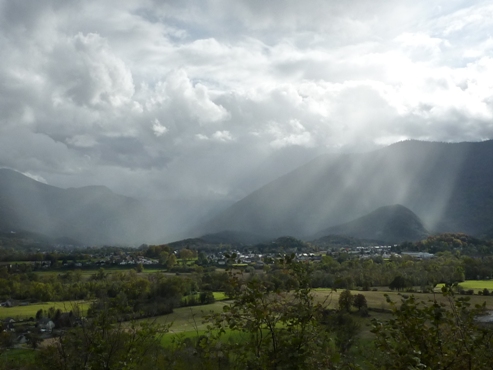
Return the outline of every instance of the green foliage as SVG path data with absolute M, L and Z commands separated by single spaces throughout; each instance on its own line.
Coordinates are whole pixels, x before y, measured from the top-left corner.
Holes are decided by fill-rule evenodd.
M 338 306 L 340 311 L 349 313 L 351 311 L 351 307 L 353 303 L 353 298 L 354 298 L 350 290 L 345 290 L 339 295 Z
M 348 313 L 344 311 L 339 311 L 329 316 L 328 322 L 328 326 L 331 332 L 335 334 L 335 344 L 338 351 L 342 356 L 347 356 L 350 350 L 356 342 L 358 334 L 360 333 L 361 329 L 360 325 L 353 316 Z
M 148 323 L 125 325 L 115 322 L 114 316 L 110 315 L 109 311 L 100 311 L 98 315 L 90 321 L 86 321 L 81 327 L 75 328 L 61 334 L 52 345 L 41 349 L 38 353 L 36 361 L 39 369 L 61 370 L 70 369 L 92 369 L 96 370 L 111 369 L 141 369 L 154 368 L 162 363 L 162 352 L 160 344 L 160 338 L 169 328 Z
M 367 302 L 366 297 L 362 294 L 356 294 L 358 295 L 354 296 L 353 303 L 352 303 L 354 307 L 355 307 L 359 310 L 357 311 L 361 311 L 362 308 L 367 308 Z
M 225 306 L 223 313 L 211 316 L 207 343 L 217 343 L 222 335 L 228 331 L 235 331 L 244 334 L 242 342 L 222 344 L 222 350 L 228 352 L 230 359 L 238 369 L 250 368 L 255 369 L 293 369 L 334 368 L 339 361 L 339 354 L 333 350 L 332 341 L 326 326 L 322 324 L 322 315 L 326 309 L 323 303 L 315 303 L 309 287 L 309 265 L 294 262 L 288 258 L 281 262 L 283 272 L 296 283 L 291 291 L 277 289 L 271 285 L 257 277 L 245 281 L 241 274 L 230 273 L 233 303 Z
M 176 264 L 177 260 L 175 255 L 173 253 L 168 256 L 168 257 L 165 265 L 168 270 L 173 268 Z
M 447 303 L 440 303 L 436 300 L 432 300 L 426 303 L 418 300 L 413 296 L 403 298 L 400 305 L 388 299 L 392 309 L 393 318 L 387 322 L 372 321 L 372 331 L 375 335 L 375 346 L 378 351 L 370 362 L 374 369 L 398 369 L 469 370 L 490 368 L 493 358 L 493 334 L 491 330 L 480 325 L 475 321 L 475 317 L 484 312 L 484 305 L 471 308 L 469 302 L 469 298 L 457 298 L 453 296 L 452 290 L 449 286 L 442 288 L 443 294 L 448 298 Z
M 409 281 L 405 278 L 403 276 L 397 275 L 392 281 L 389 286 L 390 289 L 399 291 L 402 290 L 411 285 Z

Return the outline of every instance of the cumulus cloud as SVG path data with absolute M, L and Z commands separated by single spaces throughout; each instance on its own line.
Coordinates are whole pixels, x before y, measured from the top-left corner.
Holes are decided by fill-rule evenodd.
M 283 125 L 277 122 L 271 121 L 268 130 L 275 139 L 271 142 L 271 146 L 275 148 L 281 148 L 287 146 L 294 145 L 309 146 L 312 140 L 311 135 L 299 121 L 295 119 L 289 121 L 287 125 Z
M 114 55 L 107 43 L 100 35 L 92 33 L 85 34 L 79 33 L 61 42 L 55 47 L 50 56 L 50 63 L 47 68 L 46 74 L 51 77 L 53 85 L 52 99 L 55 105 L 62 104 L 65 99 L 71 100 L 75 104 L 92 106 L 99 109 L 103 105 L 108 105 L 113 108 L 129 102 L 134 92 L 133 82 L 131 73 L 122 60 Z
M 409 138 L 446 141 L 481 140 L 493 137 L 493 43 L 490 36 L 493 8 L 488 2 L 407 1 L 397 2 L 352 0 L 342 3 L 331 1 L 311 0 L 307 3 L 278 1 L 165 1 L 159 0 L 114 2 L 14 1 L 0 0 L 0 47 L 3 56 L 0 71 L 0 164 L 60 186 L 78 186 L 82 184 L 104 184 L 123 194 L 162 197 L 214 196 L 235 200 L 324 151 L 353 150 L 376 147 Z
M 212 136 L 212 138 L 217 140 L 223 142 L 233 141 L 234 140 L 230 132 L 229 132 L 225 130 L 223 131 L 216 131 Z
M 158 119 L 155 119 L 152 128 L 155 135 L 155 136 L 159 137 L 165 134 L 168 130 L 165 126 L 160 123 Z

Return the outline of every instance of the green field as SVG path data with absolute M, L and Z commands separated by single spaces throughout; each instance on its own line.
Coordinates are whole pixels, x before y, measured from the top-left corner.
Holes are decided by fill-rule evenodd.
M 214 297 L 216 301 L 220 301 L 228 299 L 228 298 L 224 292 L 213 292 Z
M 167 270 L 162 268 L 147 268 L 144 266 L 142 273 L 152 273 L 167 272 Z
M 35 351 L 30 349 L 9 349 L 0 354 L 0 369 L 8 369 L 13 368 L 19 369 L 23 368 L 20 364 L 26 365 L 27 364 L 34 364 L 35 358 Z
M 468 290 L 466 289 L 482 290 L 484 289 L 493 290 L 493 280 L 467 280 L 459 284 L 462 288 Z
M 35 274 L 44 277 L 50 276 L 57 277 L 60 275 L 66 274 L 68 272 L 75 272 L 72 269 L 68 270 L 60 269 L 62 270 L 49 270 L 35 271 Z M 127 272 L 131 270 L 135 270 L 137 266 L 133 265 L 134 266 L 113 266 L 104 268 L 105 273 L 110 275 L 116 272 Z M 168 273 L 165 269 L 159 268 L 146 268 L 145 265 L 142 272 L 137 274 L 143 274 L 164 273 L 171 276 L 175 276 L 175 273 Z M 83 280 L 88 280 L 92 276 L 98 273 L 99 268 L 92 269 L 78 269 L 80 272 Z
M 146 320 L 160 324 L 171 324 L 170 331 L 171 333 L 194 332 L 205 330 L 207 325 L 203 322 L 205 316 L 214 313 L 222 312 L 222 307 L 227 303 L 221 302 L 217 302 L 208 305 L 176 308 L 173 313 L 166 315 L 160 316 Z
M 158 324 L 167 324 L 171 325 L 169 332 L 162 337 L 162 344 L 166 346 L 172 345 L 177 340 L 188 338 L 192 339 L 200 336 L 206 333 L 207 323 L 204 322 L 204 317 L 213 313 L 221 313 L 224 305 L 229 304 L 226 302 L 216 302 L 210 305 L 178 308 L 171 314 L 157 317 L 149 320 Z M 355 318 L 360 322 L 361 328 L 361 338 L 366 340 L 372 338 L 373 334 L 370 333 L 370 328 L 369 323 L 372 318 L 377 318 L 381 320 L 386 320 L 391 318 L 390 313 L 374 312 L 370 312 L 370 318 L 361 318 L 355 314 Z M 368 295 L 367 298 L 374 308 L 381 308 L 381 304 L 384 303 L 386 308 L 388 307 L 382 292 L 363 292 L 366 293 L 374 293 Z M 227 329 L 222 340 L 241 340 L 239 337 L 246 334 L 239 332 L 229 332 Z M 324 300 L 331 290 L 319 290 L 314 292 L 317 300 Z M 336 308 L 339 292 L 335 292 L 330 303 L 331 307 Z M 353 295 L 359 292 L 353 291 Z M 400 297 L 395 294 L 396 299 Z
M 212 304 L 202 306 L 184 307 L 175 309 L 172 314 L 161 316 L 151 319 L 160 324 L 171 324 L 170 331 L 172 333 L 199 333 L 206 329 L 207 325 L 203 322 L 205 316 L 211 313 L 215 313 L 222 312 L 222 307 L 229 303 L 226 301 L 218 301 L 222 297 L 226 298 L 222 292 L 215 292 L 214 295 L 217 301 Z M 403 293 L 384 291 L 352 291 L 352 295 L 363 294 L 366 298 L 369 309 L 390 309 L 390 305 L 387 302 L 384 294 L 388 295 L 392 301 L 400 303 L 403 296 L 409 296 L 413 293 Z M 323 302 L 329 307 L 333 309 L 337 308 L 339 296 L 343 290 L 333 291 L 330 289 L 315 289 L 313 292 L 316 302 Z M 415 296 L 419 301 L 427 302 L 435 299 L 441 302 L 446 302 L 447 298 L 438 293 L 414 293 Z M 486 302 L 486 309 L 493 309 L 493 296 L 484 296 L 474 295 L 469 297 L 472 305 Z M 371 316 L 382 318 L 391 317 L 386 313 L 370 312 Z
M 55 276 L 62 275 L 70 271 L 74 273 L 74 270 L 38 270 L 33 272 L 36 273 L 34 274 L 41 276 Z M 97 270 L 80 270 L 82 276 L 89 276 L 97 272 Z
M 86 301 L 63 301 L 61 302 L 48 302 L 36 304 L 31 304 L 26 306 L 4 307 L 0 307 L 0 319 L 11 317 L 15 319 L 24 319 L 34 317 L 39 309 L 47 310 L 51 307 L 55 307 L 55 309 L 59 309 L 63 312 L 67 312 L 73 309 L 74 305 L 78 305 L 84 315 L 91 303 Z
M 400 293 L 393 291 L 380 291 L 351 291 L 352 295 L 361 294 L 365 296 L 369 308 L 384 309 L 389 309 L 390 305 L 386 301 L 384 294 L 388 295 L 393 302 L 400 302 L 403 296 L 409 296 L 413 295 L 418 299 L 416 300 L 427 302 L 435 299 L 439 302 L 446 302 L 447 298 L 443 297 L 441 293 L 408 293 L 404 292 Z M 329 289 L 317 289 L 313 291 L 317 300 L 320 301 L 326 300 L 327 304 L 332 308 L 336 308 L 338 303 L 339 295 L 343 290 L 339 290 L 334 292 Z M 486 302 L 486 308 L 492 310 L 493 310 L 493 296 L 488 296 L 473 295 L 468 296 L 472 305 L 479 304 Z
M 491 291 L 493 290 L 493 280 L 466 280 L 466 281 L 459 283 L 459 285 L 462 289 L 467 290 L 472 289 L 476 291 L 475 294 L 479 290 L 487 289 Z M 445 284 L 438 284 L 436 288 L 441 289 L 441 287 Z

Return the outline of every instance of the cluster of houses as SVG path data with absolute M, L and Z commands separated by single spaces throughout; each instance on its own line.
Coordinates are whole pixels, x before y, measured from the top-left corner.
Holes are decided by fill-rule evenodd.
M 378 256 L 384 259 L 388 259 L 392 257 L 396 258 L 400 258 L 404 256 L 408 256 L 417 259 L 429 259 L 434 257 L 434 255 L 429 253 L 423 252 L 405 252 L 397 253 L 392 251 L 393 246 L 382 246 L 376 245 L 374 246 L 361 246 L 350 248 L 343 248 L 333 251 L 327 252 L 328 255 L 334 255 L 338 253 L 343 252 L 347 253 L 357 258 L 365 259 L 374 257 Z
M 356 258 L 373 258 L 379 256 L 385 259 L 407 255 L 417 259 L 427 259 L 435 257 L 431 254 L 422 252 L 403 252 L 400 254 L 391 251 L 393 246 L 387 245 L 374 245 L 371 246 L 343 247 L 315 253 L 301 252 L 295 248 L 291 250 L 284 250 L 284 254 L 295 254 L 296 259 L 302 261 L 319 261 L 324 254 L 335 256 L 341 253 L 346 253 Z M 96 253 L 89 255 L 89 260 L 83 261 L 63 261 L 62 266 L 70 268 L 87 268 L 117 266 L 133 266 L 141 264 L 147 266 L 160 264 L 157 259 L 150 258 L 143 256 L 131 251 L 120 251 L 116 252 L 110 252 L 106 254 Z M 271 263 L 280 256 L 278 252 L 264 253 L 256 253 L 252 251 L 242 250 L 228 250 L 228 252 L 218 251 L 207 255 L 206 258 L 209 264 L 220 267 L 228 264 L 228 258 L 225 254 L 236 254 L 236 263 L 241 264 L 251 265 L 258 268 Z M 38 261 L 33 263 L 39 268 L 47 269 L 52 266 L 51 261 Z M 174 251 L 175 255 L 178 257 L 180 251 Z
M 262 267 L 266 264 L 270 264 L 279 258 L 279 253 L 264 253 L 242 252 L 235 250 L 228 252 L 228 255 L 235 255 L 234 262 L 238 264 L 242 264 L 253 265 L 258 267 Z M 207 258 L 211 264 L 220 266 L 224 266 L 228 263 L 229 259 L 223 252 L 218 252 L 207 255 Z M 295 259 L 302 261 L 314 261 L 321 260 L 321 254 L 305 253 L 294 253 L 295 257 Z M 289 255 L 292 253 L 288 251 Z
M 379 256 L 385 259 L 395 256 L 396 257 L 400 255 L 391 251 L 392 246 L 384 246 L 377 245 L 373 246 L 361 246 L 350 248 L 342 248 L 336 251 L 332 251 L 327 253 L 332 255 L 343 252 L 353 256 L 358 257 L 362 259 L 371 258 Z
M 9 334 L 10 340 L 9 344 L 14 346 L 28 343 L 30 341 L 34 333 L 38 339 L 46 339 L 52 337 L 54 331 L 57 327 L 57 325 L 51 318 L 45 317 L 34 319 L 24 320 L 20 319 L 16 320 L 10 316 L 1 321 L 0 331 Z M 64 320 L 64 315 L 68 317 L 69 314 L 62 314 L 58 320 L 61 322 Z
M 63 266 L 68 267 L 102 267 L 110 265 L 136 265 L 140 264 L 145 265 L 155 265 L 159 263 L 159 260 L 124 253 L 124 254 L 113 255 L 103 256 L 96 259 L 92 261 L 76 262 L 69 263 L 69 262 L 63 264 Z
M 25 319 L 15 319 L 12 317 L 8 317 L 0 321 L 0 332 L 8 334 L 2 338 L 8 337 L 10 346 L 22 345 L 32 341 L 34 337 L 40 340 L 50 338 L 54 335 L 61 332 L 65 329 L 70 327 L 81 326 L 86 319 L 83 317 L 78 317 L 72 314 L 72 312 L 59 312 L 53 318 L 47 317 L 40 317 Z
M 418 259 L 425 259 L 434 258 L 433 254 L 422 252 L 405 252 L 397 253 L 391 251 L 392 246 L 382 246 L 377 245 L 373 246 L 362 246 L 350 248 L 343 248 L 315 253 L 304 253 L 286 250 L 285 254 L 294 254 L 296 260 L 301 261 L 309 261 L 316 262 L 321 260 L 323 255 L 328 255 L 335 256 L 342 252 L 351 255 L 355 258 L 365 259 L 369 258 L 380 257 L 384 259 L 388 259 L 392 257 L 400 258 L 406 255 Z M 221 251 L 208 254 L 206 257 L 210 264 L 221 267 L 226 265 L 232 260 L 227 256 L 235 255 L 234 263 L 254 266 L 258 268 L 267 264 L 271 264 L 280 257 L 279 253 L 257 253 L 245 251 L 231 250 L 226 253 Z

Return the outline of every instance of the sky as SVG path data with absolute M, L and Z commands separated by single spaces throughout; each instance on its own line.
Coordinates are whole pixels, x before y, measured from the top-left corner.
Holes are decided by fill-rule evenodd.
M 238 200 L 265 183 L 325 152 L 362 151 L 408 139 L 443 141 L 479 141 L 493 138 L 493 4 L 489 1 L 448 1 L 276 0 L 108 0 L 104 1 L 30 0 L 0 0 L 0 167 L 11 168 L 43 182 L 60 187 L 104 185 L 121 194 L 139 197 Z

